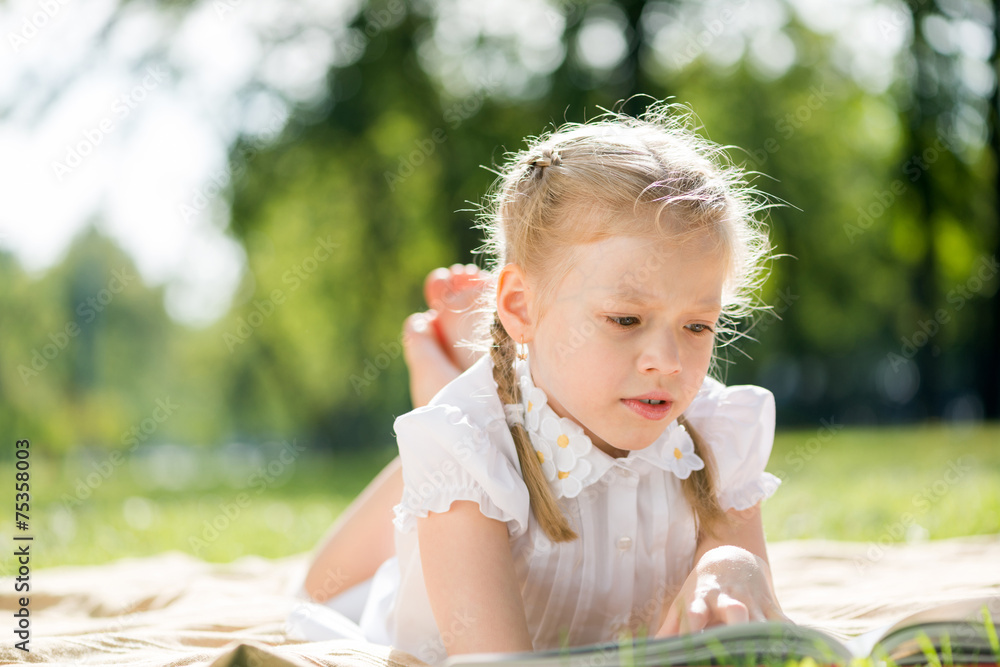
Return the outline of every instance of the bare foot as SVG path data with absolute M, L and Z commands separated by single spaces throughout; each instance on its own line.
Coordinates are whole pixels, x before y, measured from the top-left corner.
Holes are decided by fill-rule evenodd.
M 449 268 L 434 269 L 427 277 L 424 285 L 425 297 L 432 310 L 409 316 L 404 324 L 404 355 L 410 375 L 410 393 L 414 407 L 426 405 L 434 395 L 476 361 L 481 353 L 461 345 L 462 341 L 471 341 L 475 336 L 477 319 L 483 315 L 477 311 L 479 297 L 485 287 L 486 274 L 473 265 L 456 265 Z
M 427 404 L 433 396 L 452 380 L 460 375 L 461 370 L 446 353 L 440 342 L 432 322 L 436 315 L 432 312 L 411 314 L 404 323 L 404 334 L 403 339 L 404 355 L 410 378 L 410 394 L 414 409 Z
M 438 268 L 428 274 L 424 286 L 425 299 L 432 310 L 430 320 L 442 349 L 460 370 L 466 370 L 481 356 L 482 352 L 470 348 L 467 344 L 475 339 L 477 324 L 484 315 L 478 309 L 480 305 L 479 299 L 485 287 L 488 276 L 474 265 L 455 264 L 448 268 Z

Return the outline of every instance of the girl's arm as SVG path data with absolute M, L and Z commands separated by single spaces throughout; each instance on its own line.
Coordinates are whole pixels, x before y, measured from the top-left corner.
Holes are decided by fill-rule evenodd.
M 695 566 L 669 608 L 666 619 L 657 636 L 697 631 L 712 625 L 768 620 L 789 621 L 782 611 L 775 596 L 767 555 L 759 503 L 753 507 L 743 511 L 731 510 L 727 512 L 728 521 L 717 527 L 715 535 L 704 535 L 699 541 L 694 560 Z
M 434 616 L 449 655 L 464 653 L 529 651 L 533 649 L 529 634 L 519 585 L 516 579 L 506 523 L 482 515 L 476 502 L 455 500 L 447 513 L 431 513 L 417 521 L 419 548 L 426 588 Z

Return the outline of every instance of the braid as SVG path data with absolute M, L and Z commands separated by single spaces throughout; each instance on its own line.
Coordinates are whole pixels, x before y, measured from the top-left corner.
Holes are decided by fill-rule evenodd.
M 568 123 L 529 140 L 526 149 L 508 153 L 489 197 L 480 209 L 479 226 L 487 232 L 486 250 L 496 258 L 498 268 L 513 263 L 536 282 L 538 303 L 552 297 L 561 280 L 575 264 L 573 249 L 583 244 L 618 237 L 664 240 L 679 248 L 690 240 L 700 240 L 722 253 L 726 277 L 720 294 L 727 323 L 760 309 L 759 291 L 765 279 L 772 250 L 760 214 L 774 205 L 766 195 L 750 185 L 751 175 L 736 165 L 721 146 L 699 136 L 694 112 L 681 105 L 654 102 L 638 119 L 613 110 L 585 124 Z M 677 422 L 687 427 L 697 455 L 706 463 L 702 470 L 693 472 L 680 485 L 703 535 L 725 525 L 727 518 L 716 495 L 719 483 L 711 448 L 682 415 Z M 550 490 L 525 429 L 515 425 L 511 428 L 535 518 L 554 541 L 570 540 L 575 537 Z M 492 323 L 494 374 L 503 403 L 520 403 L 520 393 L 514 368 L 515 345 L 498 320 Z
M 694 451 L 705 463 L 705 467 L 700 470 L 692 471 L 688 478 L 682 481 L 682 491 L 695 513 L 699 534 L 705 533 L 710 535 L 714 534 L 715 527 L 727 517 L 722 509 L 715 492 L 714 471 L 715 465 L 710 451 L 698 433 L 682 414 L 677 420 L 678 424 L 684 427 L 690 436 L 694 445 Z
M 530 506 L 535 517 L 549 538 L 554 542 L 574 541 L 577 537 L 556 501 L 545 477 L 528 433 L 521 424 L 509 426 L 516 448 L 523 478 L 528 489 Z M 514 343 L 496 315 L 491 328 L 492 339 L 491 354 L 494 366 L 493 373 L 498 389 L 498 394 L 503 404 L 521 404 L 521 396 L 513 365 L 515 354 Z

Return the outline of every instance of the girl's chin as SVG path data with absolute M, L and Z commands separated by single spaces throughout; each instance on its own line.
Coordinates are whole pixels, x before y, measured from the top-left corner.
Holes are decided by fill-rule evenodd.
M 651 438 L 647 436 L 643 437 L 639 436 L 620 440 L 615 440 L 613 443 L 598 437 L 588 431 L 588 433 L 594 445 L 612 457 L 619 458 L 627 456 L 630 451 L 638 451 L 647 448 L 655 442 L 659 435 Z
M 625 450 L 614 447 L 604 442 L 594 442 L 593 445 L 612 458 L 623 458 L 627 456 L 630 450 Z

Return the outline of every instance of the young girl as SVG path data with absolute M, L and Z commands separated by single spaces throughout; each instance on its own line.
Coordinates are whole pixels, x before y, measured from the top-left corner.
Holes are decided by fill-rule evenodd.
M 718 148 L 693 133 L 687 116 L 661 103 L 638 118 L 609 113 L 597 122 L 564 126 L 510 157 L 482 221 L 496 262 L 492 275 L 459 266 L 432 272 L 425 287 L 432 311 L 407 319 L 405 341 L 415 410 L 394 421 L 400 454 L 344 514 L 320 549 L 305 580 L 305 593 L 329 606 L 305 605 L 291 615 L 292 632 L 314 639 L 348 635 L 393 645 L 433 664 L 458 653 L 535 650 L 615 640 L 623 634 L 668 635 L 717 624 L 784 618 L 772 589 L 759 506 L 780 482 L 764 471 L 773 439 L 774 409 L 771 393 L 754 386 L 726 387 L 708 376 L 719 334 L 734 317 L 749 313 L 770 247 L 754 216 L 762 205 Z M 457 343 L 476 321 L 470 304 L 482 293 L 488 294 L 489 353 L 478 358 Z M 354 627 L 330 607 L 359 622 Z

